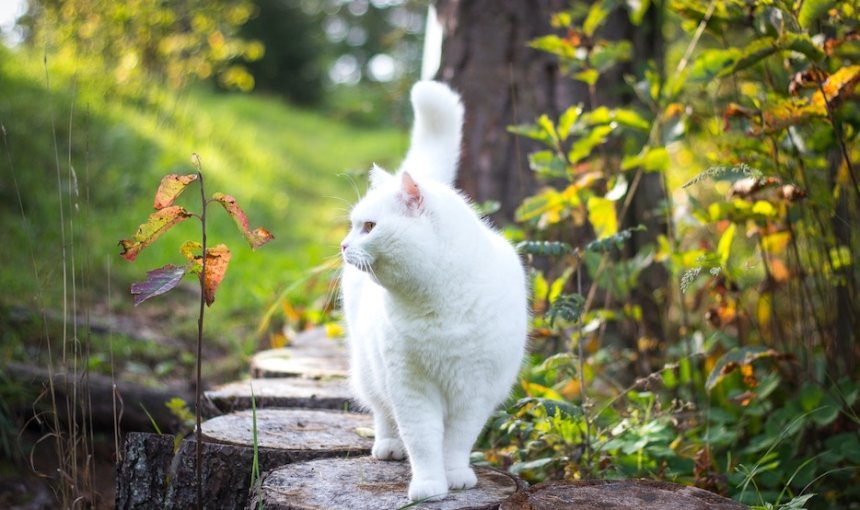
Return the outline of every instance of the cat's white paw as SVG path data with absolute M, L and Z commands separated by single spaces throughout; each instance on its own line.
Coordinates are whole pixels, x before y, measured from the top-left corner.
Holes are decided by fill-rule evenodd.
M 374 458 L 381 460 L 403 460 L 406 456 L 406 452 L 403 443 L 400 439 L 386 438 L 377 438 L 374 442 L 371 453 Z
M 445 480 L 412 480 L 409 487 L 408 496 L 411 501 L 434 501 L 439 500 L 447 495 L 448 489 Z
M 452 469 L 446 471 L 446 475 L 448 487 L 453 490 L 473 488 L 477 483 L 477 478 L 472 468 L 467 467 L 465 468 Z

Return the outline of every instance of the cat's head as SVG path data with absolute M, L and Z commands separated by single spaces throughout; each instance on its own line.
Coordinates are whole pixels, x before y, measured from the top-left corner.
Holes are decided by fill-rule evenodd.
M 371 170 L 371 187 L 367 194 L 352 210 L 350 216 L 351 230 L 341 243 L 341 252 L 345 262 L 378 278 L 395 277 L 415 260 L 426 256 L 433 251 L 436 242 L 426 201 L 428 189 L 425 185 L 419 184 L 407 170 L 392 176 L 377 166 Z

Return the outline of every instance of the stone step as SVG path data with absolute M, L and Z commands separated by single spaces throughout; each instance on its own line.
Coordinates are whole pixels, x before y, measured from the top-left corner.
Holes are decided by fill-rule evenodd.
M 294 408 L 351 410 L 351 395 L 345 379 L 323 379 L 317 380 L 301 378 L 274 378 L 272 379 L 254 379 L 229 383 L 205 392 L 205 398 L 221 413 L 229 413 L 251 408 L 252 387 L 257 409 L 280 408 Z
M 380 461 L 367 457 L 321 459 L 288 465 L 274 470 L 264 476 L 259 488 L 254 490 L 246 509 L 257 509 L 260 503 L 268 510 L 363 510 L 396 509 L 411 505 L 406 494 L 411 472 L 406 461 Z M 478 484 L 475 488 L 461 491 L 452 491 L 441 501 L 421 503 L 415 507 L 424 510 L 496 510 L 501 502 L 523 488 L 522 482 L 509 474 L 487 468 L 477 468 Z

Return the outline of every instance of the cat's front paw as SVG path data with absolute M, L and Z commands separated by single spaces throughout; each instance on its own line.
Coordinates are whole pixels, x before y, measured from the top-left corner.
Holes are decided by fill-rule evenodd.
M 439 500 L 446 496 L 448 491 L 448 487 L 444 480 L 412 480 L 409 487 L 408 496 L 411 501 L 434 501 Z
M 451 469 L 446 471 L 446 475 L 448 487 L 453 490 L 473 488 L 477 483 L 477 478 L 472 468 L 467 467 L 465 468 Z
M 403 460 L 406 456 L 406 452 L 403 443 L 400 439 L 386 438 L 377 438 L 375 441 L 371 452 L 373 457 L 380 460 Z

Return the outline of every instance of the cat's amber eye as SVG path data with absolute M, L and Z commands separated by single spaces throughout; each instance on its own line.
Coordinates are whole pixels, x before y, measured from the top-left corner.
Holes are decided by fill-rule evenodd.
M 363 223 L 362 230 L 363 233 L 368 233 L 372 231 L 376 224 L 375 222 L 368 221 Z

